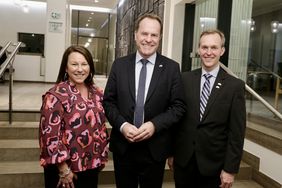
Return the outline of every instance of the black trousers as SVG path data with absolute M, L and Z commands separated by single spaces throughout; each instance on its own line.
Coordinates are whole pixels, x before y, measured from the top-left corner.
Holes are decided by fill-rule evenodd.
M 182 167 L 180 166 L 175 163 L 174 166 L 174 171 L 175 187 L 178 188 L 219 188 L 221 182 L 220 178 L 220 174 L 213 176 L 205 176 L 200 173 L 195 156 L 195 153 L 192 158 L 187 165 L 188 166 Z
M 98 180 L 98 176 L 99 170 L 97 169 L 90 169 L 92 170 L 88 170 L 81 172 L 74 173 L 77 175 L 77 180 L 74 179 L 73 181 L 75 186 L 75 188 L 97 188 Z M 44 167 L 44 172 L 45 188 L 56 188 L 57 185 L 59 181 L 59 178 L 58 173 L 59 173 L 58 169 L 56 165 L 49 165 L 46 167 Z
M 164 170 L 165 165 L 165 161 L 160 162 L 153 160 L 149 151 L 146 145 L 138 144 L 132 144 L 124 156 L 120 156 L 114 153 L 113 154 L 115 172 L 116 188 L 138 188 L 138 184 L 140 188 L 161 188 L 162 186 Z

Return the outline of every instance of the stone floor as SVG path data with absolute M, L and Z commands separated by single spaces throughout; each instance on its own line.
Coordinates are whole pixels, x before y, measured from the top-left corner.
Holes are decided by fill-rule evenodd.
M 54 84 L 48 83 L 42 83 L 22 82 L 14 82 L 12 92 L 12 106 L 14 110 L 39 110 L 41 106 L 42 99 L 42 95 L 51 88 Z M 9 84 L 7 80 L 5 83 L 0 83 L 0 110 L 7 110 L 9 106 Z M 97 77 L 99 78 L 94 79 L 94 81 L 98 87 L 105 88 L 106 80 L 107 79 L 103 78 Z
M 12 105 L 14 110 L 25 110 L 23 109 L 32 110 L 39 110 L 41 105 L 42 95 L 50 88 L 55 84 L 47 83 L 42 83 L 20 82 L 14 82 L 13 86 L 12 99 L 13 97 Z M 248 96 L 246 102 L 247 111 L 252 113 L 270 118 L 277 119 L 262 103 L 255 99 L 251 99 Z M 9 84 L 7 80 L 5 83 L 0 83 L 0 110 L 7 110 L 9 105 Z M 272 91 L 267 93 L 261 93 L 263 98 L 272 105 L 274 104 L 274 94 Z M 106 78 L 102 77 L 98 77 L 94 79 L 96 85 L 102 88 L 105 88 L 106 82 Z M 281 95 L 279 102 L 281 108 L 279 110 L 282 114 L 282 97 Z

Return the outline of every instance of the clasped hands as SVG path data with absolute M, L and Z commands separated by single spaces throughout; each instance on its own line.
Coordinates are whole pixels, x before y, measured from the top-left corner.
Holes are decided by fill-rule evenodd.
M 155 127 L 152 122 L 149 121 L 144 123 L 138 128 L 136 126 L 129 123 L 127 123 L 123 126 L 122 131 L 122 133 L 126 139 L 130 142 L 139 142 L 148 139 L 153 135 L 155 131 Z

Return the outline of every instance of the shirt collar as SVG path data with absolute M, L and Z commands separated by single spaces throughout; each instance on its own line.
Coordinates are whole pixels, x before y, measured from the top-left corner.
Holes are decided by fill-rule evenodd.
M 154 65 L 156 60 L 157 53 L 156 52 L 148 58 L 147 59 L 150 63 Z M 136 55 L 136 60 L 135 61 L 137 65 L 138 61 L 139 63 L 142 58 L 143 60 L 143 58 L 137 50 Z
M 216 78 L 219 71 L 220 66 L 219 65 L 212 70 L 213 71 L 208 72 L 204 69 L 202 67 L 202 76 L 207 73 L 208 73 L 214 77 L 215 78 Z

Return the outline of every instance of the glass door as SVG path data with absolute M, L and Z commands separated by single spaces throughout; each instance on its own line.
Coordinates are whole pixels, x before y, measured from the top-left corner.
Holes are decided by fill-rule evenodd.
M 96 74 L 97 75 L 107 75 L 108 60 L 109 32 L 110 14 L 106 13 L 94 12 L 88 11 L 72 10 L 72 34 L 71 41 L 72 45 L 80 45 L 86 47 L 91 53 L 93 58 Z
M 189 54 L 192 59 L 192 70 L 200 67 L 200 60 L 198 57 L 197 52 L 199 40 L 199 37 L 202 31 L 209 29 L 216 28 L 217 26 L 217 20 L 218 4 L 218 0 L 198 0 L 200 1 L 196 1 L 195 18 L 194 27 L 193 46 L 193 51 Z

